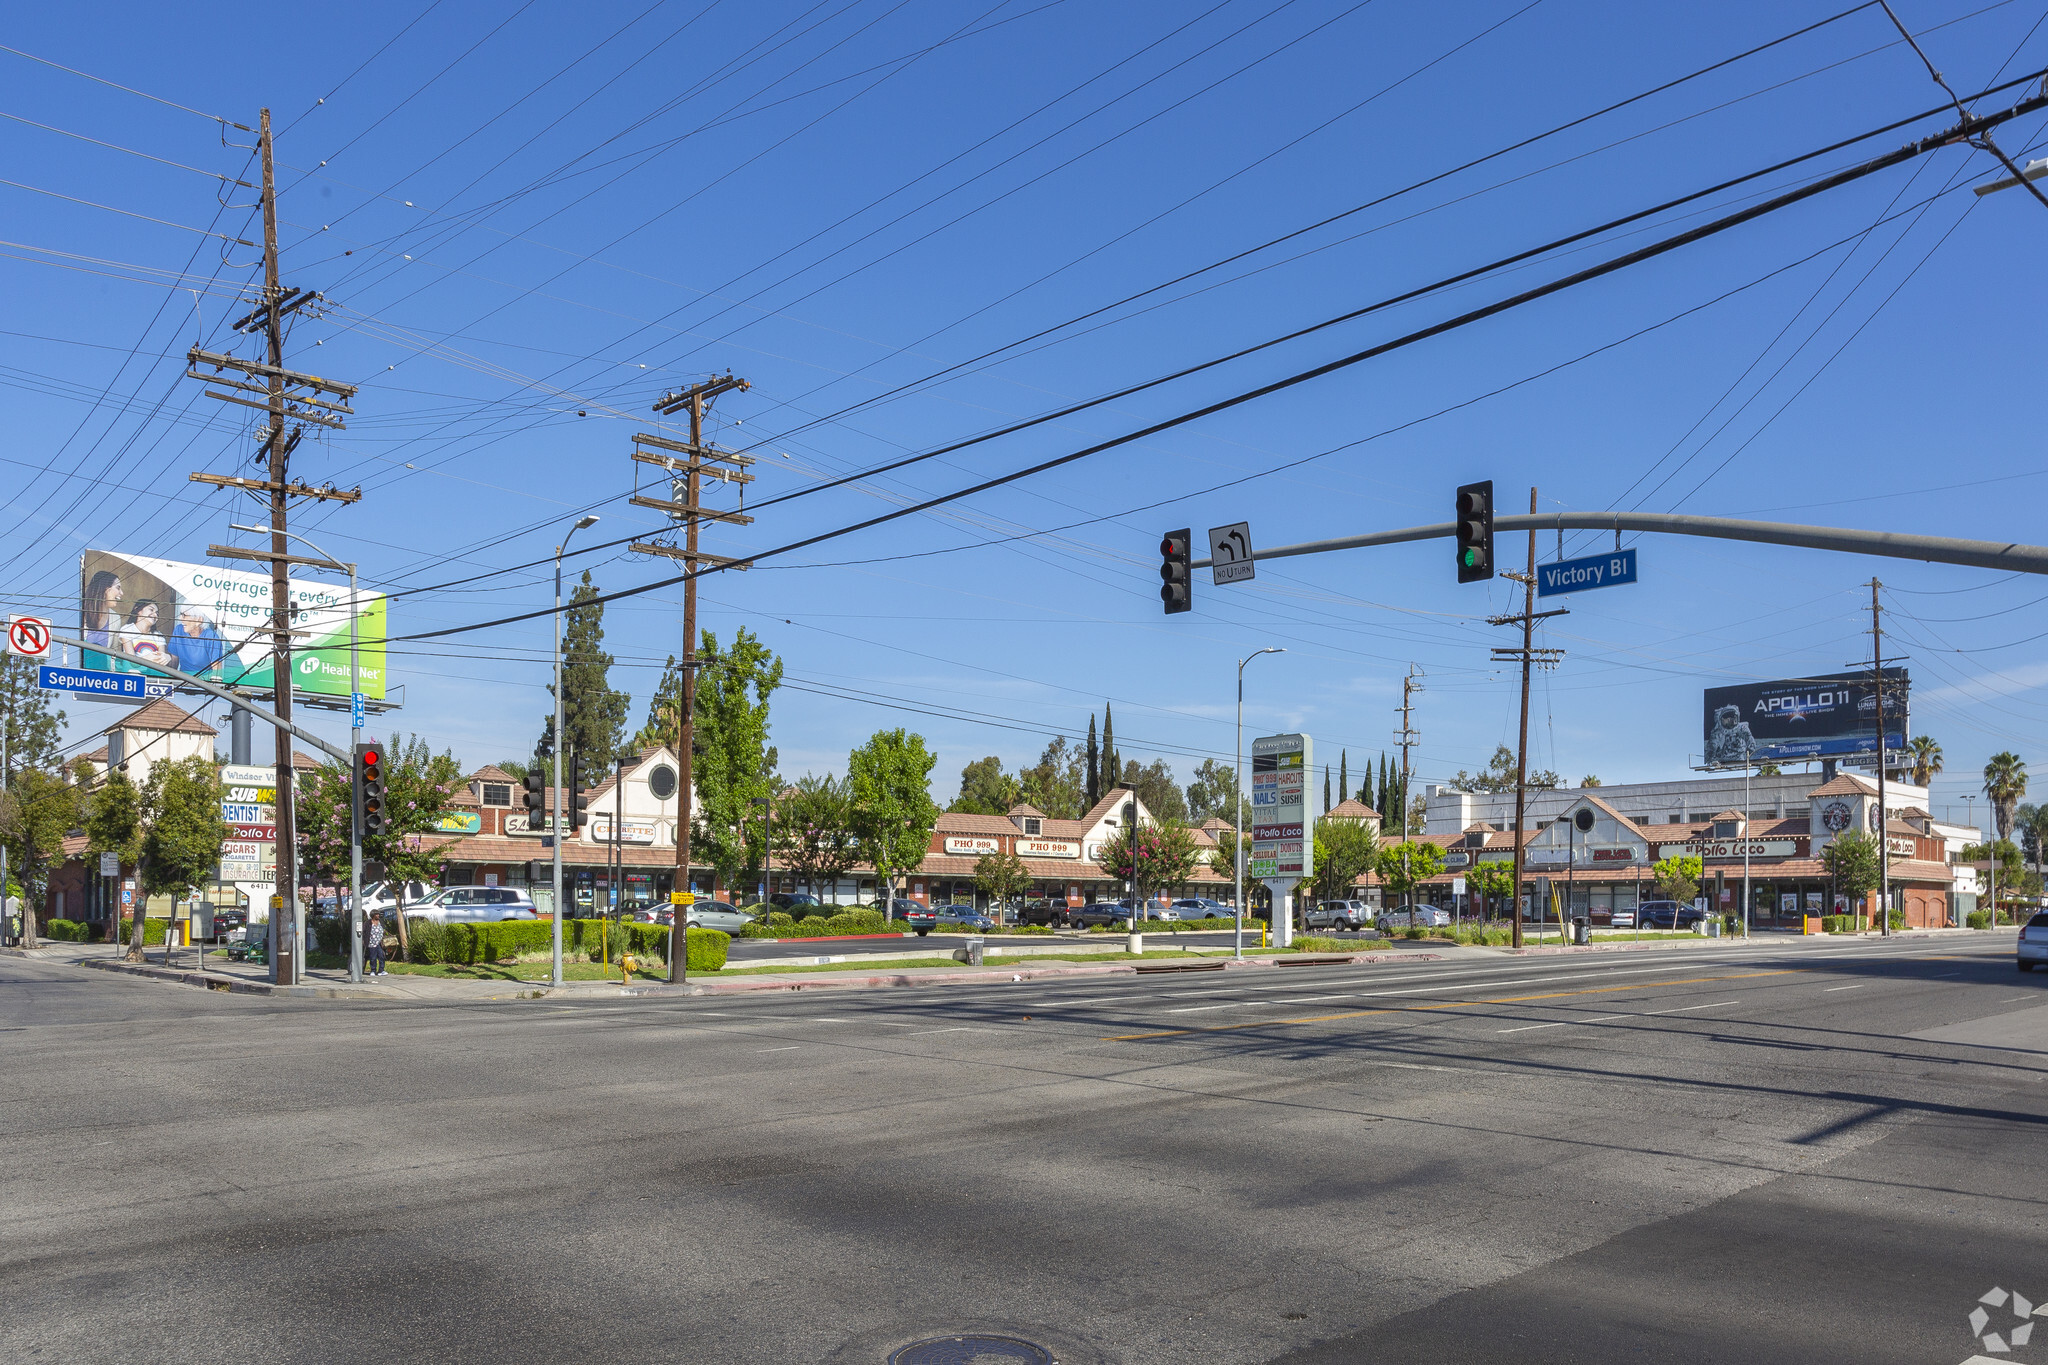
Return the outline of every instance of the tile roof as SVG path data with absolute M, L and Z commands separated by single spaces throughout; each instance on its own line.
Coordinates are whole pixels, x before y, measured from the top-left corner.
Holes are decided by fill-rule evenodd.
M 1006 816 L 961 812 L 949 812 L 940 814 L 934 828 L 939 834 L 1016 834 L 1018 830 L 1014 823 Z
M 100 733 L 111 733 L 116 730 L 148 730 L 218 736 L 218 729 L 199 719 L 195 713 L 185 711 L 165 697 L 159 697 L 145 704 L 104 729 Z
M 1832 780 L 1808 792 L 1808 799 L 1829 796 L 1866 796 L 1875 794 L 1875 782 L 1842 772 Z
M 469 781 L 503 782 L 518 785 L 519 779 L 495 764 L 488 764 L 471 774 L 464 780 Z
M 1379 819 L 1381 814 L 1356 798 L 1346 798 L 1326 813 L 1326 818 L 1351 819 Z
M 1007 812 L 1007 817 L 1031 817 L 1044 818 L 1044 812 L 1027 803 L 1019 803 Z

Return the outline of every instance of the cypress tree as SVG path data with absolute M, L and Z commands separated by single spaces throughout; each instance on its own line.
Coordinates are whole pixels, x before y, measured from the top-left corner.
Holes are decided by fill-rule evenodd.
M 1326 762 L 1325 769 L 1323 791 L 1323 814 L 1327 815 L 1331 809 L 1332 797 L 1331 775 L 1329 767 Z
M 1092 809 L 1100 799 L 1101 788 L 1100 777 L 1100 753 L 1098 747 L 1095 717 L 1091 711 L 1086 741 L 1085 760 L 1085 785 L 1088 808 Z
M 1348 776 L 1348 752 L 1340 750 L 1340 761 L 1337 788 L 1340 802 L 1349 799 Z
M 1122 765 L 1114 744 L 1113 731 L 1113 718 L 1110 705 L 1105 702 L 1102 747 L 1103 751 L 1101 785 L 1105 791 L 1113 789 L 1121 783 Z

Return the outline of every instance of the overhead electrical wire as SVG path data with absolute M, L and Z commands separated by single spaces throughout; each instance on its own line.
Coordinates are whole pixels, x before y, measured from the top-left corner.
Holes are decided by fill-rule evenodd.
M 2048 95 L 2038 95 L 1997 113 L 1974 117 L 1970 125 L 1944 131 L 1695 228 L 1435 324 L 1125 434 L 912 505 L 746 556 L 747 563 L 779 556 L 1039 474 L 1279 392 L 1527 304 L 1655 258 L 1866 177 L 1948 144 L 1979 127 L 1991 127 L 2048 105 Z M 542 610 L 448 629 L 393 638 L 410 639 L 436 638 L 554 614 L 553 610 Z M 703 569 L 592 599 L 598 603 L 641 594 L 721 570 Z

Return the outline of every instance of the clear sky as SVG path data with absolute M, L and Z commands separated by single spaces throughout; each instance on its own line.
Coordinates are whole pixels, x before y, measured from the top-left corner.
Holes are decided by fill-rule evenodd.
M 254 229 L 247 134 L 263 105 L 276 116 L 285 279 L 332 302 L 291 329 L 289 363 L 362 385 L 348 429 L 307 439 L 294 475 L 364 489 L 360 505 L 304 507 L 294 524 L 391 593 L 492 576 L 392 601 L 394 634 L 479 622 L 548 604 L 546 558 L 576 515 L 600 513 L 583 546 L 660 530 L 660 514 L 630 507 L 632 438 L 662 390 L 728 370 L 752 385 L 716 403 L 713 437 L 760 457 L 749 505 L 1175 370 L 1940 106 L 1946 97 L 1873 7 L 1474 167 L 1455 168 L 1839 13 L 1827 4 L 1227 0 L 1176 5 L 1037 0 L 469 4 L 459 0 L 288 7 L 226 25 L 121 1 L 14 11 L 0 50 L 0 280 L 7 523 L 0 596 L 11 610 L 71 610 L 87 547 L 199 561 L 251 508 L 186 476 L 246 469 L 255 414 L 209 401 L 181 372 L 187 345 L 227 346 L 255 275 Z M 1419 779 L 1477 767 L 1516 730 L 1514 678 L 1488 661 L 1508 585 L 1458 587 L 1446 541 L 1271 563 L 1248 585 L 1197 584 L 1193 614 L 1163 617 L 1154 578 L 1159 533 L 1247 520 L 1260 546 L 1447 520 L 1455 484 L 1491 476 L 1506 510 L 1643 507 L 2040 543 L 2043 206 L 2023 193 L 1970 194 L 1999 170 L 1987 154 L 1953 147 L 1559 296 L 1011 486 L 704 581 L 703 624 L 724 638 L 745 624 L 787 661 L 772 731 L 786 775 L 834 770 L 874 728 L 910 724 L 933 743 L 942 800 L 965 762 L 993 752 L 1014 768 L 1112 702 L 1126 755 L 1192 765 L 1232 751 L 1235 660 L 1283 644 L 1248 670 L 1247 734 L 1301 728 L 1356 770 L 1391 744 L 1402 674 L 1421 668 Z M 1960 816 L 1992 751 L 2048 764 L 2048 633 L 2039 581 L 1961 568 L 1651 536 L 1639 585 L 1578 595 L 1541 641 L 1567 652 L 1533 697 L 1532 761 L 1611 782 L 1677 777 L 1698 752 L 1703 687 L 1837 670 L 1869 655 L 1870 578 L 1914 681 L 1913 722 L 1947 751 L 1935 807 Z M 769 549 L 1129 431 L 1491 302 L 1939 130 L 1940 114 L 1537 258 L 1132 397 L 774 508 L 705 542 L 727 555 Z M 547 703 L 546 620 L 393 647 L 398 723 L 473 764 L 530 753 Z M 2048 65 L 2041 0 L 1900 0 L 1897 10 L 1963 96 Z M 612 605 L 605 626 L 637 727 L 665 657 L 681 651 L 680 593 L 665 589 Z M 609 592 L 668 576 L 669 565 L 610 546 L 570 559 Z M 2016 158 L 2045 137 L 2039 113 L 1998 132 Z M 79 742 L 113 712 L 69 705 Z M 1379 199 L 1380 203 L 1261 251 L 1262 243 Z

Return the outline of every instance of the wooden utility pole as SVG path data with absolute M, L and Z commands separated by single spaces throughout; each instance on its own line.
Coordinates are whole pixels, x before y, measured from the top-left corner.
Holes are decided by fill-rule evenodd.
M 207 397 L 267 413 L 264 443 L 268 479 L 258 480 L 207 473 L 192 473 L 191 481 L 239 489 L 261 497 L 269 509 L 272 539 L 269 552 L 241 551 L 242 557 L 266 559 L 271 563 L 273 705 L 280 724 L 275 731 L 275 827 L 277 908 L 271 914 L 271 966 L 273 981 L 291 984 L 303 975 L 303 935 L 299 928 L 293 787 L 291 718 L 293 697 L 292 616 L 287 569 L 291 562 L 312 562 L 288 553 L 287 518 L 290 497 L 311 497 L 348 503 L 360 501 L 360 489 L 346 491 L 291 482 L 288 463 L 307 422 L 340 429 L 356 387 L 285 369 L 283 329 L 285 317 L 322 298 L 318 293 L 282 287 L 277 235 L 277 212 L 271 113 L 266 107 L 258 120 L 264 278 L 260 305 L 233 325 L 238 333 L 263 333 L 266 354 L 260 362 L 194 348 L 188 351 L 188 375 L 214 386 L 259 396 L 261 400 L 208 389 Z M 230 368 L 247 378 L 233 381 L 219 377 Z M 211 366 L 213 375 L 200 373 L 200 366 Z
M 1512 945 L 1519 949 L 1525 944 L 1520 909 L 1524 869 L 1524 828 L 1526 816 L 1528 720 L 1532 665 L 1554 667 L 1563 655 L 1563 650 L 1532 647 L 1533 627 L 1537 620 L 1569 613 L 1563 608 L 1541 613 L 1534 612 L 1535 582 L 1535 531 L 1532 527 L 1528 534 L 1527 573 L 1502 572 L 1500 576 L 1522 584 L 1525 594 L 1524 610 L 1518 615 L 1489 618 L 1489 625 L 1520 625 L 1522 637 L 1520 647 L 1493 647 L 1494 661 L 1518 660 L 1521 667 L 1520 722 L 1517 755 L 1515 819 L 1512 838 L 1513 886 L 1510 896 Z M 1538 491 L 1533 486 L 1530 492 L 1530 515 L 1537 513 Z M 1547 908 L 1537 907 L 1539 915 Z
M 1885 718 L 1880 592 L 1881 584 L 1874 576 L 1870 584 L 1873 645 L 1872 669 L 1876 703 L 1876 751 L 1878 780 L 1877 819 L 1877 836 L 1880 867 L 1880 896 L 1878 910 L 1881 937 L 1890 936 L 1889 915 L 1889 836 L 1886 800 L 1888 757 Z M 1996 925 L 1995 882 L 1995 849 L 1993 866 L 1994 892 L 1992 923 Z
M 699 526 L 704 519 L 745 526 L 754 520 L 741 512 L 708 509 L 701 505 L 702 479 L 709 477 L 740 486 L 740 503 L 744 506 L 744 487 L 755 477 L 744 470 L 755 462 L 752 457 L 711 448 L 703 440 L 703 418 L 710 403 L 722 392 L 749 389 L 749 381 L 727 374 L 668 393 L 653 405 L 655 411 L 667 416 L 687 408 L 691 429 L 687 444 L 644 433 L 635 434 L 636 447 L 645 446 L 666 454 L 635 448 L 633 460 L 668 470 L 671 496 L 667 500 L 634 495 L 632 505 L 662 510 L 683 527 L 683 545 L 634 542 L 632 550 L 681 560 L 685 564 L 682 683 L 678 722 L 679 778 L 674 889 L 689 891 L 693 794 L 694 698 L 697 665 L 696 578 L 702 564 L 746 569 L 746 561 L 703 553 L 699 548 Z M 678 983 L 687 977 L 687 907 L 683 907 L 670 938 L 670 980 Z
M 1409 857 L 1407 824 L 1410 801 L 1410 748 L 1420 735 L 1411 726 L 1412 696 L 1414 692 L 1422 690 L 1420 679 L 1423 675 L 1419 668 L 1411 663 L 1409 673 L 1403 677 L 1403 700 L 1399 710 L 1402 717 L 1402 727 L 1396 737 L 1401 753 L 1401 777 L 1398 785 L 1399 819 L 1399 831 L 1402 843 L 1404 883 L 1407 878 Z M 1412 904 L 1413 886 L 1407 889 Z

